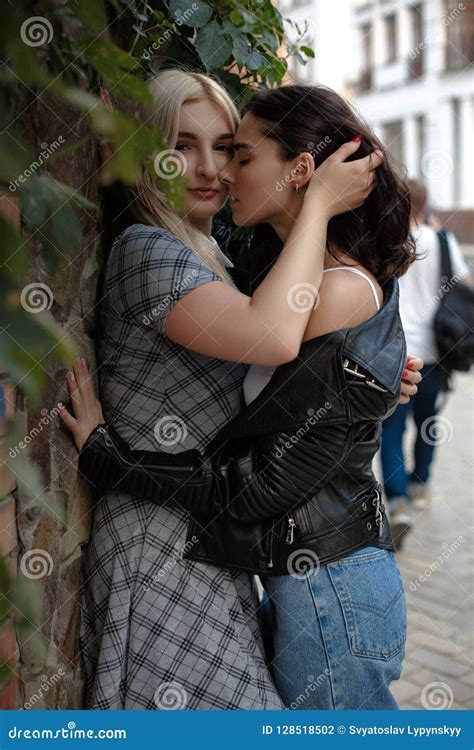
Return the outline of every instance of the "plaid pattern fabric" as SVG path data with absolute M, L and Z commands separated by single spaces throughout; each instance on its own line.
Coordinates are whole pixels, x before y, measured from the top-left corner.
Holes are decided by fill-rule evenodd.
M 86 709 L 284 709 L 266 667 L 256 613 L 256 599 L 251 576 L 183 559 L 189 514 L 180 508 L 162 507 L 120 492 L 109 492 L 96 504 L 90 542 L 84 546 L 81 563 L 82 602 L 81 645 L 86 675 Z M 170 451 L 205 447 L 217 431 L 240 410 L 242 403 L 242 382 L 247 366 L 204 357 L 172 343 L 163 333 L 166 316 L 173 304 L 190 289 L 217 278 L 193 251 L 167 232 L 143 225 L 132 225 L 116 239 L 107 265 L 99 344 L 100 384 L 104 413 L 133 448 Z M 156 424 L 172 417 L 176 428 L 161 433 Z

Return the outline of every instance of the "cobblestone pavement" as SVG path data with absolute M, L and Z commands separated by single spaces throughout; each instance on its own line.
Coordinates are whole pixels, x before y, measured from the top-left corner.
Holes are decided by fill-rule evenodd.
M 432 708 L 461 709 L 474 708 L 473 636 L 474 630 L 473 605 L 473 547 L 472 543 L 473 499 L 473 447 L 474 379 L 472 375 L 458 374 L 454 390 L 442 411 L 437 440 L 439 445 L 432 477 L 433 497 L 431 507 L 416 514 L 416 526 L 405 538 L 402 550 L 397 554 L 404 581 L 408 608 L 408 640 L 402 678 L 391 685 L 401 709 Z M 413 439 L 411 428 L 406 437 L 408 442 Z

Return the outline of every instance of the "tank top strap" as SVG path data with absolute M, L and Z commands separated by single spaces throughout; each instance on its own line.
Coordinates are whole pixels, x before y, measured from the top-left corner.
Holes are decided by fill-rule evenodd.
M 324 269 L 323 273 L 340 270 L 351 272 L 365 279 L 369 284 L 372 290 L 377 310 L 381 309 L 380 308 L 380 304 L 374 282 L 370 278 L 368 275 L 358 269 L 354 268 L 350 266 L 339 266 L 341 267 L 336 267 Z

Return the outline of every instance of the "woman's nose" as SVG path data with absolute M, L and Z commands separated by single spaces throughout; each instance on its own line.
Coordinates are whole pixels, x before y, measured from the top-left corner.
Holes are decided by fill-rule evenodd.
M 209 179 L 214 179 L 218 174 L 219 170 L 219 166 L 214 155 L 214 152 L 210 152 L 201 154 L 197 168 L 198 174 L 205 177 Z
M 224 184 L 229 185 L 234 184 L 235 180 L 234 159 L 231 159 L 220 171 L 219 176 L 221 180 Z

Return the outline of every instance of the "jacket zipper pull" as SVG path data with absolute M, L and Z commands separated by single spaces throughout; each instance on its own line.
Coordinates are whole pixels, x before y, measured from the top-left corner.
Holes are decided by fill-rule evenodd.
M 288 529 L 286 537 L 286 543 L 290 545 L 293 544 L 294 538 L 294 530 L 296 526 L 296 524 L 293 518 L 289 516 L 288 521 Z
M 381 501 L 379 492 L 376 489 L 376 498 L 373 502 L 375 509 L 376 523 L 378 526 L 378 535 L 380 539 L 383 534 L 383 513 L 381 509 Z

